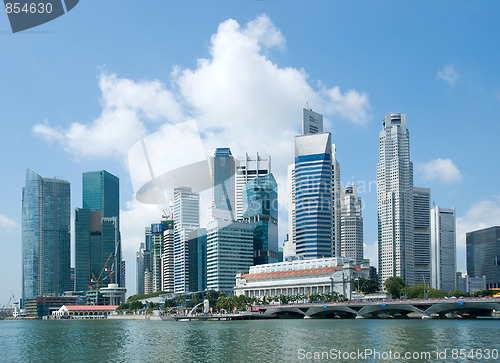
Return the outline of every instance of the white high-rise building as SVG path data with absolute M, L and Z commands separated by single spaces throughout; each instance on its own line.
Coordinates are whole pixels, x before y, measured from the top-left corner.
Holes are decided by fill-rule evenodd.
M 199 202 L 200 198 L 198 193 L 193 193 L 191 188 L 187 187 L 174 188 L 173 212 L 174 230 L 174 293 L 186 293 L 189 289 L 189 264 L 188 237 L 189 233 L 199 228 Z
M 246 153 L 244 158 L 239 158 L 236 163 L 236 205 L 235 218 L 239 221 L 243 219 L 243 189 L 245 184 L 249 181 L 259 176 L 267 175 L 271 173 L 271 156 L 263 157 L 257 153 L 256 156 L 250 156 Z
M 380 161 L 377 165 L 377 198 L 378 220 L 378 250 L 379 272 L 382 284 L 389 277 L 397 276 L 402 278 L 409 285 L 414 285 L 414 227 L 413 204 L 413 165 L 410 159 L 409 134 L 406 124 L 406 114 L 386 114 L 383 123 L 383 129 L 380 133 Z
M 253 225 L 250 223 L 236 222 L 214 219 L 208 223 L 206 228 L 207 238 L 207 290 L 223 291 L 232 295 L 236 280 L 236 273 L 243 271 L 248 271 L 249 267 L 254 264 L 253 231 Z
M 358 189 L 356 185 L 341 187 L 340 228 L 340 241 L 338 251 L 338 256 L 347 257 L 354 259 L 355 264 L 358 265 L 362 263 L 364 258 L 363 247 L 363 228 L 362 207 L 361 198 L 358 197 Z
M 174 291 L 174 232 L 173 228 L 168 228 L 163 231 L 162 236 L 162 242 L 161 269 L 161 289 L 155 289 L 155 291 L 162 290 L 160 291 L 170 292 Z
M 455 208 L 442 208 L 436 206 L 431 209 L 431 287 L 447 291 L 452 291 L 456 289 L 456 225 Z

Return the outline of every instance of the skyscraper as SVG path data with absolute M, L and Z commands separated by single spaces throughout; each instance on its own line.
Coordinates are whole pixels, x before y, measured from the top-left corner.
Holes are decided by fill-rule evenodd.
M 82 174 L 82 207 L 75 210 L 75 290 L 80 291 L 85 291 L 95 284 L 102 286 L 112 282 L 124 287 L 124 277 L 122 264 L 121 239 L 119 225 L 119 179 L 105 170 L 86 172 Z
M 319 133 L 323 133 L 323 115 L 315 112 L 310 109 L 303 108 L 303 135 L 306 135 Z
M 151 247 L 152 243 L 152 238 L 151 227 L 145 227 L 145 241 L 140 243 L 139 249 L 136 253 L 136 294 L 142 294 L 146 293 L 146 286 L 152 286 L 152 273 L 153 270 L 152 257 L 153 259 Z M 148 281 L 149 278 L 151 281 Z
M 207 289 L 207 236 L 205 228 L 200 228 L 191 232 L 188 237 L 189 251 L 189 291 L 192 292 L 203 291 Z
M 331 133 L 323 133 L 322 116 L 310 110 L 304 110 L 303 119 L 303 135 L 295 136 L 295 161 L 293 166 L 289 168 L 289 175 L 292 179 L 290 184 L 292 190 L 289 194 L 292 209 L 289 213 L 289 222 L 295 229 L 289 236 L 289 244 L 295 245 L 297 255 L 302 258 L 311 259 L 334 256 L 337 242 L 338 228 L 335 219 L 338 215 L 336 209 L 339 200 L 335 200 L 337 179 L 337 166 L 334 162 L 331 139 Z
M 214 155 L 211 159 L 212 173 L 212 217 L 218 219 L 235 220 L 235 160 L 229 148 L 217 148 Z
M 54 178 L 44 178 L 28 168 L 26 175 L 25 185 L 22 192 L 22 219 L 23 281 L 22 292 L 23 300 L 49 294 L 60 294 L 70 289 L 70 182 Z
M 188 237 L 189 233 L 199 228 L 199 193 L 193 193 L 191 188 L 185 187 L 174 188 L 173 212 L 174 228 L 174 293 L 184 293 L 189 291 L 189 252 Z
M 496 288 L 500 288 L 500 225 L 487 228 L 466 233 L 467 273 L 473 277 L 477 277 L 486 276 L 486 289 Z
M 431 209 L 431 284 L 433 288 L 440 289 L 447 291 L 452 291 L 456 289 L 456 274 L 457 270 L 456 265 L 456 229 L 455 208 L 442 208 L 436 206 Z
M 151 229 L 152 269 L 152 292 L 163 291 L 174 292 L 174 222 L 171 220 L 165 219 L 158 223 L 152 224 Z M 149 275 L 146 270 L 145 277 L 145 287 L 148 282 Z
M 377 165 L 377 198 L 378 220 L 378 248 L 379 272 L 382 284 L 388 277 L 397 276 L 403 278 L 404 282 L 410 285 L 414 284 L 414 239 L 413 194 L 413 165 L 410 161 L 409 133 L 406 127 L 406 114 L 386 114 L 383 123 L 383 128 L 380 134 L 380 161 Z
M 245 184 L 251 180 L 257 177 L 269 174 L 271 173 L 271 156 L 263 157 L 257 153 L 255 157 L 245 154 L 245 157 L 238 159 L 236 165 L 236 204 L 235 202 L 236 211 L 235 216 L 236 220 L 241 220 L 243 217 L 243 189 Z
M 340 229 L 341 227 L 341 193 L 340 170 L 340 165 L 337 160 L 336 151 L 336 145 L 332 143 L 332 199 L 333 210 L 332 219 L 332 256 L 340 256 L 339 252 L 340 247 L 341 233 Z
M 419 283 L 430 284 L 431 274 L 431 247 L 430 204 L 430 189 L 426 188 L 416 188 L 415 186 L 413 195 L 414 207 L 414 249 L 415 255 L 414 259 L 415 267 L 415 275 L 414 282 Z
M 253 228 L 251 224 L 215 219 L 208 223 L 206 228 L 207 236 L 207 289 L 227 292 L 232 294 L 236 281 L 236 273 L 248 270 L 253 264 Z
M 97 210 L 102 212 L 104 218 L 119 217 L 119 178 L 102 169 L 101 171 L 85 172 L 82 176 L 82 208 L 96 211 Z
M 341 187 L 341 192 L 340 227 L 340 242 L 337 256 L 353 258 L 357 266 L 362 263 L 364 258 L 363 247 L 363 223 L 361 198 L 358 197 L 358 189 L 356 185 Z
M 278 205 L 277 184 L 274 178 L 273 174 L 268 174 L 253 179 L 246 183 L 243 190 L 243 216 L 244 220 L 253 226 L 253 241 L 254 265 L 273 263 L 278 262 Z

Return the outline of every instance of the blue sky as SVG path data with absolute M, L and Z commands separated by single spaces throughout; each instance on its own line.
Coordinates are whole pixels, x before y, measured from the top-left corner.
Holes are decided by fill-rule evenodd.
M 247 1 L 85 1 L 55 21 L 12 35 L 6 14 L 0 15 L 0 43 L 2 47 L 0 86 L 1 163 L 3 185 L 0 196 L 0 292 L 0 305 L 6 304 L 12 293 L 18 298 L 21 294 L 21 193 L 27 167 L 46 177 L 59 176 L 71 182 L 72 208 L 81 207 L 81 172 L 104 169 L 120 177 L 122 232 L 127 269 L 127 289 L 135 293 L 135 253 L 147 224 L 159 220 L 165 206 L 143 205 L 135 201 L 126 153 L 135 142 L 167 125 L 194 119 L 200 130 L 208 157 L 216 147 L 231 147 L 235 155 L 258 152 L 271 155 L 273 170 L 280 184 L 280 239 L 284 238 L 287 223 L 285 185 L 286 165 L 293 161 L 293 136 L 300 132 L 302 108 L 307 105 L 325 116 L 325 129 L 332 132 L 344 184 L 355 181 L 363 192 L 365 253 L 373 261 L 376 257 L 376 164 L 378 160 L 378 137 L 384 113 L 400 112 L 407 113 L 415 186 L 431 188 L 432 200 L 441 207 L 457 207 L 458 269 L 465 271 L 465 232 L 500 223 L 499 160 L 500 113 L 499 30 L 500 2 L 496 1 Z M 181 157 L 165 144 L 165 155 L 171 158 Z

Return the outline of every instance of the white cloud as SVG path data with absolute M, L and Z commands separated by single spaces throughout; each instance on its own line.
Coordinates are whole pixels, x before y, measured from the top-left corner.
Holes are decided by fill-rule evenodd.
M 462 261 L 465 265 L 466 233 L 481 229 L 500 225 L 500 196 L 495 196 L 490 199 L 480 201 L 472 205 L 463 216 L 457 218 L 457 253 L 459 261 L 458 262 Z
M 89 124 L 75 122 L 66 130 L 50 126 L 48 120 L 34 126 L 33 131 L 50 142 L 59 142 L 67 152 L 80 156 L 95 157 L 123 157 L 131 146 L 147 133 L 144 124 L 144 120 L 161 121 L 179 121 L 183 118 L 181 109 L 176 101 L 173 93 L 165 89 L 164 85 L 159 80 L 135 82 L 127 79 L 119 78 L 113 74 L 100 73 L 99 85 L 102 95 L 102 111 L 100 116 Z
M 19 227 L 17 223 L 15 221 L 4 215 L 0 214 L 0 230 L 6 232 L 6 233 L 10 233 L 17 230 Z
M 437 158 L 439 159 L 432 160 L 426 163 L 420 163 L 416 164 L 416 169 L 426 181 L 433 180 L 437 180 L 443 183 L 448 184 L 462 180 L 462 176 L 460 171 L 451 159 L 445 159 Z
M 152 120 L 164 123 L 174 123 L 188 119 L 186 115 L 195 117 L 210 149 L 217 145 L 230 144 L 239 138 L 240 152 L 255 149 L 255 140 L 260 140 L 259 145 L 280 146 L 285 143 L 290 147 L 290 143 L 300 126 L 301 108 L 307 101 L 317 111 L 329 116 L 343 118 L 357 124 L 366 123 L 370 118 L 368 111 L 370 107 L 367 94 L 351 89 L 343 93 L 338 86 L 328 88 L 318 81 L 319 89 L 312 89 L 305 70 L 288 67 L 280 67 L 265 56 L 274 48 L 284 48 L 285 38 L 266 15 L 262 15 L 242 26 L 234 20 L 221 22 L 216 33 L 211 37 L 210 58 L 198 60 L 196 70 L 186 69 L 176 66 L 171 74 L 174 91 L 168 90 L 160 80 L 134 82 L 111 74 L 101 73 L 99 81 L 103 108 L 100 116 L 88 124 L 75 122 L 66 129 L 53 127 L 46 121 L 33 127 L 34 132 L 47 140 L 61 143 L 66 151 L 81 156 L 106 157 L 110 155 L 123 156 L 133 144 L 146 135 L 148 121 Z M 274 150 L 278 147 L 267 147 Z
M 438 70 L 437 78 L 446 81 L 449 85 L 453 87 L 456 83 L 457 82 L 459 77 L 459 73 L 458 72 L 453 64 L 449 64 L 439 71 Z
M 144 242 L 145 236 L 145 227 L 150 225 L 152 223 L 158 223 L 162 218 L 164 207 L 157 205 L 143 204 L 133 199 L 126 203 L 126 208 L 120 211 L 120 226 L 122 238 L 122 246 L 124 253 L 131 254 L 138 250 L 140 242 Z

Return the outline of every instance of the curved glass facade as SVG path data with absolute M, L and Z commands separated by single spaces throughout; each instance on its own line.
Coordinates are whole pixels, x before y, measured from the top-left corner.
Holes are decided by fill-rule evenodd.
M 23 299 L 36 297 L 41 295 L 54 294 L 60 294 L 70 289 L 70 185 L 68 181 L 52 178 L 44 178 L 28 168 L 22 199 L 22 237 L 23 259 Z

